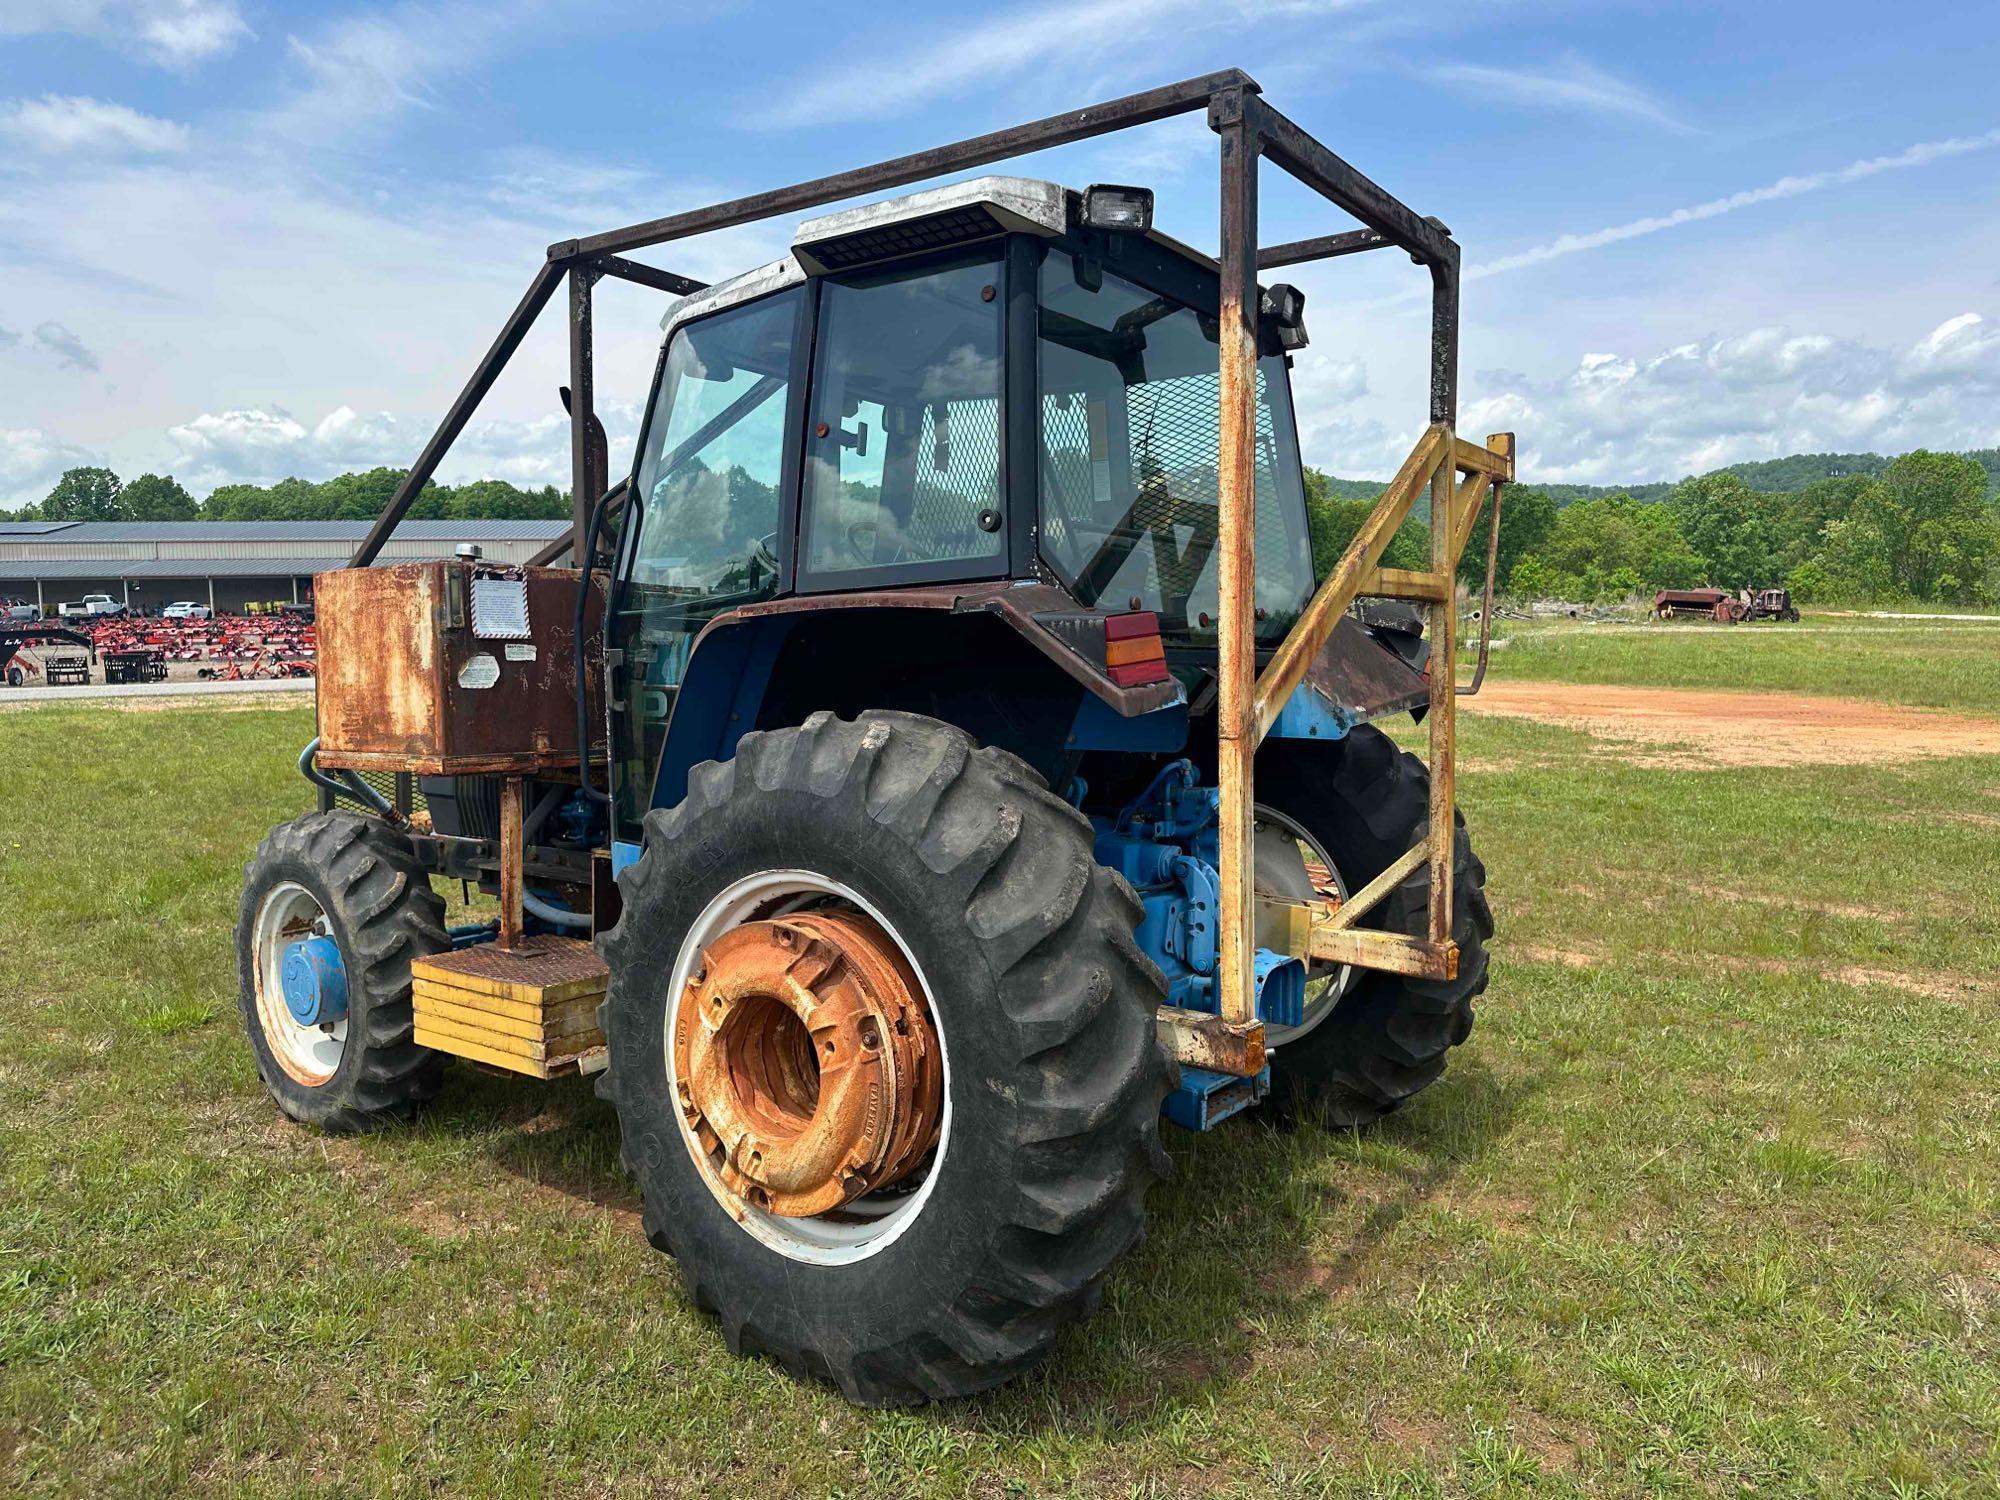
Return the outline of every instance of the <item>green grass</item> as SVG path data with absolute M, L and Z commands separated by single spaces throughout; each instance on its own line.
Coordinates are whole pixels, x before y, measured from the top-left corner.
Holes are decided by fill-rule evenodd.
M 1150 1201 L 1150 1238 L 1043 1372 L 990 1398 L 905 1414 L 866 1414 L 763 1363 L 733 1359 L 638 1232 L 610 1115 L 585 1084 L 499 1081 L 461 1067 L 423 1124 L 355 1141 L 323 1138 L 277 1118 L 239 1040 L 231 933 L 241 867 L 263 830 L 307 805 L 291 764 L 310 714 L 263 705 L 137 713 L 78 705 L 0 714 L 0 1491 L 25 1494 L 992 1495 L 1987 1495 L 2000 1484 L 2000 1073 L 1994 1046 L 2000 917 L 1992 892 L 2000 759 L 1704 772 L 1629 767 L 1562 729 L 1468 717 L 1465 802 L 1501 922 L 1492 990 L 1444 1081 L 1386 1126 L 1359 1137 L 1239 1121 L 1206 1138 L 1169 1133 L 1178 1172 Z M 1907 680 L 1935 643 L 1881 636 Z
M 1923 707 L 2000 711 L 2000 617 L 1952 622 L 1879 619 L 1810 613 L 1799 623 L 1769 622 L 1729 626 L 1693 621 L 1651 622 L 1495 621 L 1495 638 L 1506 641 L 1491 653 L 1489 670 L 1495 677 L 1692 688 L 1785 690 Z M 1477 634 L 1469 625 L 1461 631 L 1461 659 L 1468 662 L 1476 652 Z

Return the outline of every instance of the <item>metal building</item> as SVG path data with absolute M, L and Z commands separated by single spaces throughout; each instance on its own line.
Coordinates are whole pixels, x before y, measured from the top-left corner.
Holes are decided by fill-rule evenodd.
M 301 602 L 310 598 L 314 574 L 344 566 L 370 528 L 366 521 L 132 522 L 0 521 L 0 597 L 20 597 L 51 613 L 60 602 L 81 600 L 86 594 L 108 594 L 138 611 L 190 599 L 220 612 L 240 611 L 250 602 Z M 461 544 L 477 544 L 488 560 L 523 564 L 568 528 L 566 520 L 404 520 L 374 561 L 379 565 L 452 555 Z

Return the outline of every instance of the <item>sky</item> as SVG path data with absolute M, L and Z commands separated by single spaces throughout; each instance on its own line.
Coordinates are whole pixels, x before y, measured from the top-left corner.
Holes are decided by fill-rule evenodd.
M 36 500 L 73 464 L 174 473 L 193 491 L 411 461 L 555 240 L 832 172 L 1223 67 L 1245 68 L 1271 103 L 1457 238 L 1466 258 L 1460 430 L 1519 432 L 1524 479 L 1608 483 L 1656 480 L 1788 452 L 2000 446 L 2000 5 L 1605 2 L 1601 0 L 1031 0 L 1011 6 L 524 0 L 308 5 L 246 0 L 0 0 L 0 507 Z M 1346 477 L 1390 473 L 1424 424 L 1427 298 L 1423 273 L 1391 251 L 1283 272 L 1305 290 L 1311 337 L 1294 377 L 1306 461 Z M 1212 248 L 1216 224 L 1215 138 L 1195 115 L 993 168 L 1066 182 L 1123 181 L 1155 187 L 1162 230 Z M 440 474 L 567 485 L 562 318 L 548 313 Z M 599 393 L 619 469 L 629 456 L 657 347 L 661 294 L 607 281 L 598 294 Z M 708 281 L 782 254 L 790 220 L 682 242 L 645 258 Z M 1266 242 L 1351 228 L 1337 211 L 1268 165 L 1260 182 Z

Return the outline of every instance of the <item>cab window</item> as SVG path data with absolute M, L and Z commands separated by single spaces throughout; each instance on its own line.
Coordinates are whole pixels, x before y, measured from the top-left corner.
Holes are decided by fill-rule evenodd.
M 1005 570 L 1000 488 L 1001 262 L 992 252 L 942 263 L 828 280 L 821 285 L 814 372 L 805 440 L 803 572 L 807 586 L 853 587 L 867 574 L 897 569 L 900 577 L 984 578 Z

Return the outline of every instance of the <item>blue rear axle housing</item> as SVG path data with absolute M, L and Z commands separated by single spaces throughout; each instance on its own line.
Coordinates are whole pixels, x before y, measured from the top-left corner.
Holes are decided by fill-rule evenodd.
M 1096 860 L 1121 874 L 1138 894 L 1144 913 L 1135 934 L 1137 943 L 1166 977 L 1169 1006 L 1217 1013 L 1216 974 L 1219 952 L 1218 787 L 1203 784 L 1193 763 L 1181 758 L 1164 766 L 1143 792 L 1114 817 L 1094 817 Z M 1268 1067 L 1255 1079 L 1240 1079 L 1190 1068 L 1164 1108 L 1170 1120 L 1203 1130 L 1260 1100 L 1269 1086 Z M 1260 947 L 1253 956 L 1258 1017 L 1270 1026 L 1299 1026 L 1304 1016 L 1306 969 L 1297 958 Z

